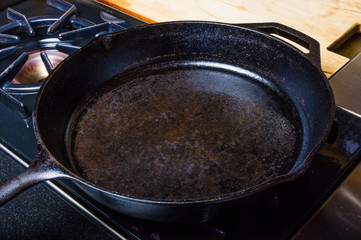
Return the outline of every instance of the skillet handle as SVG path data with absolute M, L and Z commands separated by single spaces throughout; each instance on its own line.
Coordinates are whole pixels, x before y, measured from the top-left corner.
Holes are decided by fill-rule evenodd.
M 4 182 L 0 183 L 0 206 L 4 205 L 7 202 L 24 191 L 37 184 L 41 182 L 55 178 L 64 177 L 69 177 L 65 170 L 51 157 L 48 154 L 42 146 L 38 145 L 36 156 L 27 169 L 21 173 L 17 176 Z
M 274 34 L 283 37 L 296 43 L 307 49 L 309 51 L 308 53 L 302 52 L 305 57 L 310 61 L 317 67 L 321 69 L 320 46 L 316 40 L 305 34 L 287 26 L 277 23 L 270 22 L 272 23 L 262 23 L 240 24 L 234 24 L 237 26 L 255 30 L 259 32 L 265 33 L 269 35 Z

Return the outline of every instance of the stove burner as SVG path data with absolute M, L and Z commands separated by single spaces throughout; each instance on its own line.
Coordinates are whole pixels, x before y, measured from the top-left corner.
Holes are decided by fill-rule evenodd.
M 124 30 L 127 26 L 124 20 L 115 21 L 96 24 L 88 20 L 77 17 L 78 13 L 76 6 L 62 0 L 47 0 L 47 5 L 56 9 L 62 12 L 62 16 L 43 16 L 27 18 L 26 16 L 10 8 L 7 9 L 7 16 L 9 23 L 0 27 L 0 102 L 23 118 L 29 117 L 28 111 L 20 101 L 16 99 L 13 95 L 29 94 L 36 94 L 40 87 L 41 83 L 53 69 L 58 64 L 68 56 L 86 44 L 95 37 L 104 34 Z
M 28 59 L 18 73 L 10 83 L 17 84 L 34 84 L 42 82 L 49 74 L 45 64 L 42 59 L 40 50 L 28 54 L 29 55 Z M 47 55 L 52 67 L 55 67 L 63 60 L 68 56 L 68 54 L 60 52 L 56 50 L 46 50 L 46 55 Z

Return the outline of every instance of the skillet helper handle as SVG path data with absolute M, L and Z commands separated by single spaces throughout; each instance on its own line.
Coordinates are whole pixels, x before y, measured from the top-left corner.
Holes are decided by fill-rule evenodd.
M 51 158 L 42 147 L 38 145 L 37 153 L 34 159 L 27 169 L 15 177 L 4 182 L 0 183 L 0 207 L 6 203 L 10 200 L 24 191 L 37 184 L 46 180 L 61 177 L 65 177 L 67 176 L 62 168 L 53 160 Z
M 259 32 L 265 33 L 269 35 L 277 35 L 292 41 L 300 45 L 305 48 L 309 51 L 308 53 L 302 52 L 303 55 L 316 66 L 321 69 L 320 47 L 319 42 L 307 35 L 297 30 L 281 24 L 272 22 L 270 23 L 262 23 L 240 24 L 234 24 L 238 26 L 258 31 Z

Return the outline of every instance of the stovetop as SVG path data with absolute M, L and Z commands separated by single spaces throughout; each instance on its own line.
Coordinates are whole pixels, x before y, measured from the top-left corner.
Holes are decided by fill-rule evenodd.
M 359 162 L 359 153 L 361 142 L 361 118 L 341 107 L 337 107 L 336 116 L 331 134 L 314 159 L 308 172 L 298 180 L 283 184 L 274 191 L 267 192 L 262 199 L 225 209 L 214 216 L 212 221 L 201 223 L 160 223 L 133 218 L 113 211 L 90 199 L 70 181 L 49 181 L 22 194 L 11 202 L 0 208 L 0 215 L 4 231 L 0 231 L 1 238 L 63 238 L 105 239 L 106 237 L 123 239 L 291 239 L 308 221 L 315 212 L 320 208 L 339 185 Z M 26 167 L 31 161 L 35 153 L 36 145 L 30 115 L 36 95 L 36 89 L 41 84 L 32 84 L 33 90 L 27 92 L 9 83 L 10 79 L 5 62 L 23 61 L 20 50 L 27 47 L 18 43 L 10 37 L 16 43 L 6 43 L 0 50 L 14 46 L 19 46 L 16 53 L 0 58 L 0 82 L 3 90 L 7 95 L 0 95 L 0 100 L 6 98 L 5 104 L 0 102 L 0 146 L 1 150 L 0 175 L 1 180 L 9 177 L 20 171 L 18 164 Z M 71 16 L 76 29 L 82 29 L 93 26 L 93 29 L 85 31 L 85 35 L 91 37 L 110 31 L 117 31 L 145 23 L 109 8 L 91 1 L 72 0 L 63 5 L 68 11 L 69 3 L 75 5 L 78 13 L 76 22 Z M 66 11 L 60 7 L 48 6 L 45 1 L 31 0 L 30 1 L 12 2 L 11 9 L 28 17 L 34 22 L 39 16 L 62 16 Z M 61 37 L 65 42 L 58 42 L 59 36 L 52 40 L 51 47 L 70 54 L 88 41 L 87 39 L 79 40 L 79 32 L 68 34 L 64 33 Z M 0 11 L 0 26 L 7 24 L 9 11 L 5 8 Z M 20 102 L 12 106 L 13 97 Z M 104 26 L 98 26 L 107 21 L 112 21 Z M 0 34 L 6 32 L 0 27 Z M 22 25 L 21 29 L 27 28 Z

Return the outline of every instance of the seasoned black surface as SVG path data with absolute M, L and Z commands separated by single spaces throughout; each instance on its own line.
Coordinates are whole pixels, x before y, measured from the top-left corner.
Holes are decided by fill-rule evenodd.
M 108 235 L 96 226 L 63 200 L 56 195 L 44 184 L 40 184 L 17 197 L 7 204 L 0 208 L 0 239 L 111 239 Z M 0 181 L 4 180 L 24 170 L 20 165 L 10 158 L 2 151 L 0 151 Z
M 301 124 L 295 110 L 273 91 L 252 79 L 237 74 L 224 72 L 218 69 L 197 69 L 184 66 L 179 69 L 170 69 L 165 65 L 162 73 L 154 72 L 152 68 L 140 68 L 119 76 L 109 82 L 119 85 L 99 97 L 92 98 L 93 105 L 81 107 L 83 113 L 78 124 L 74 147 L 74 160 L 80 172 L 93 182 L 106 189 L 141 198 L 175 200 L 211 198 L 247 189 L 289 172 L 297 158 L 302 137 Z M 109 88 L 109 83 L 102 88 Z

